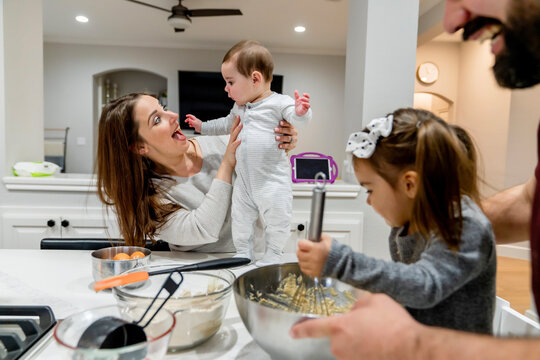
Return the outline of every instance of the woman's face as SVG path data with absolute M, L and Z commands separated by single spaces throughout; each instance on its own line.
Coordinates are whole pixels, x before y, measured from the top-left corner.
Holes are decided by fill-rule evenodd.
M 354 163 L 355 173 L 360 185 L 366 189 L 368 195 L 367 200 L 367 204 L 373 207 L 376 212 L 383 217 L 388 225 L 394 227 L 399 227 L 403 226 L 410 221 L 412 212 L 413 200 L 402 189 L 398 181 L 398 185 L 394 188 L 382 177 L 376 172 L 368 161 L 363 159 L 355 159 Z
M 144 95 L 139 98 L 134 108 L 134 118 L 138 125 L 138 132 L 142 142 L 137 145 L 137 152 L 141 155 L 146 156 L 152 160 L 163 165 L 167 163 L 167 159 L 176 158 L 181 154 L 185 153 L 189 147 L 186 137 L 182 133 L 178 121 L 178 114 L 164 110 L 155 97 Z

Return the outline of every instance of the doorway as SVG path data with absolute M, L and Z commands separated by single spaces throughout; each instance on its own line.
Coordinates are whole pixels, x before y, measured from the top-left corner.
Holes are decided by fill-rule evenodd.
M 415 92 L 414 95 L 414 103 L 413 107 L 417 109 L 422 109 L 430 111 L 438 116 L 442 119 L 449 123 L 453 123 L 453 102 L 445 97 L 435 93 L 423 92 Z

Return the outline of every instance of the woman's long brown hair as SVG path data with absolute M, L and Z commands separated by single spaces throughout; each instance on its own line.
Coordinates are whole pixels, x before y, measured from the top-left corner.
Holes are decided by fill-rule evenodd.
M 466 195 L 479 204 L 479 194 L 477 180 L 476 152 L 472 141 L 466 131 L 456 125 L 450 125 L 429 111 L 408 108 L 396 110 L 393 114 L 393 128 L 390 136 L 379 138 L 375 151 L 368 161 L 378 174 L 394 187 L 397 183 L 398 175 L 404 170 L 411 169 L 417 172 L 419 181 L 417 194 L 414 201 L 410 224 L 418 230 L 426 240 L 432 234 L 442 237 L 449 248 L 457 250 L 461 237 L 463 220 L 461 205 L 461 196 Z M 370 131 L 364 128 L 365 133 Z
M 114 207 L 121 233 L 127 245 L 144 246 L 146 239 L 155 240 L 156 233 L 172 213 L 179 209 L 179 205 L 165 201 L 166 185 L 170 184 L 170 178 L 163 174 L 156 171 L 157 165 L 149 159 L 138 154 L 134 150 L 136 144 L 142 140 L 138 134 L 138 125 L 135 119 L 134 109 L 137 102 L 143 94 L 133 93 L 121 97 L 104 106 L 99 122 L 98 132 L 97 167 L 97 189 L 100 200 L 107 205 Z

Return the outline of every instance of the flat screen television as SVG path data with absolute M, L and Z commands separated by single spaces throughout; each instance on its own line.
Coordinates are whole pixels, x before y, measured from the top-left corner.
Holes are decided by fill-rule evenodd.
M 228 115 L 234 104 L 234 100 L 230 99 L 225 91 L 225 82 L 220 72 L 182 71 L 178 71 L 179 97 L 179 118 L 181 129 L 191 129 L 188 124 L 184 122 L 186 114 L 193 114 L 203 121 L 214 119 Z M 283 75 L 273 75 L 273 80 L 271 84 L 271 89 L 276 92 L 282 93 L 283 79 Z

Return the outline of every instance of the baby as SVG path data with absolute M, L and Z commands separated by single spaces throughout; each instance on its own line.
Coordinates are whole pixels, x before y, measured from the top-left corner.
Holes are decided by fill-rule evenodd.
M 226 84 L 225 90 L 235 103 L 229 115 L 225 117 L 204 122 L 190 114 L 186 115 L 186 122 L 198 132 L 205 135 L 221 135 L 229 133 L 235 116 L 240 116 L 244 128 L 239 136 L 242 144 L 237 151 L 236 179 L 233 186 L 232 207 L 232 227 L 233 239 L 237 252 L 236 256 L 254 259 L 253 250 L 253 237 L 255 223 L 260 215 L 264 223 L 266 248 L 264 256 L 255 264 L 259 267 L 280 262 L 282 251 L 290 235 L 290 221 L 292 214 L 292 194 L 290 165 L 285 151 L 275 147 L 275 129 L 283 118 L 292 123 L 299 121 L 307 122 L 312 118 L 308 93 L 301 96 L 295 90 L 295 100 L 288 96 L 275 93 L 270 88 L 273 71 L 273 59 L 269 51 L 259 43 L 254 41 L 241 41 L 232 47 L 223 58 L 221 71 Z

